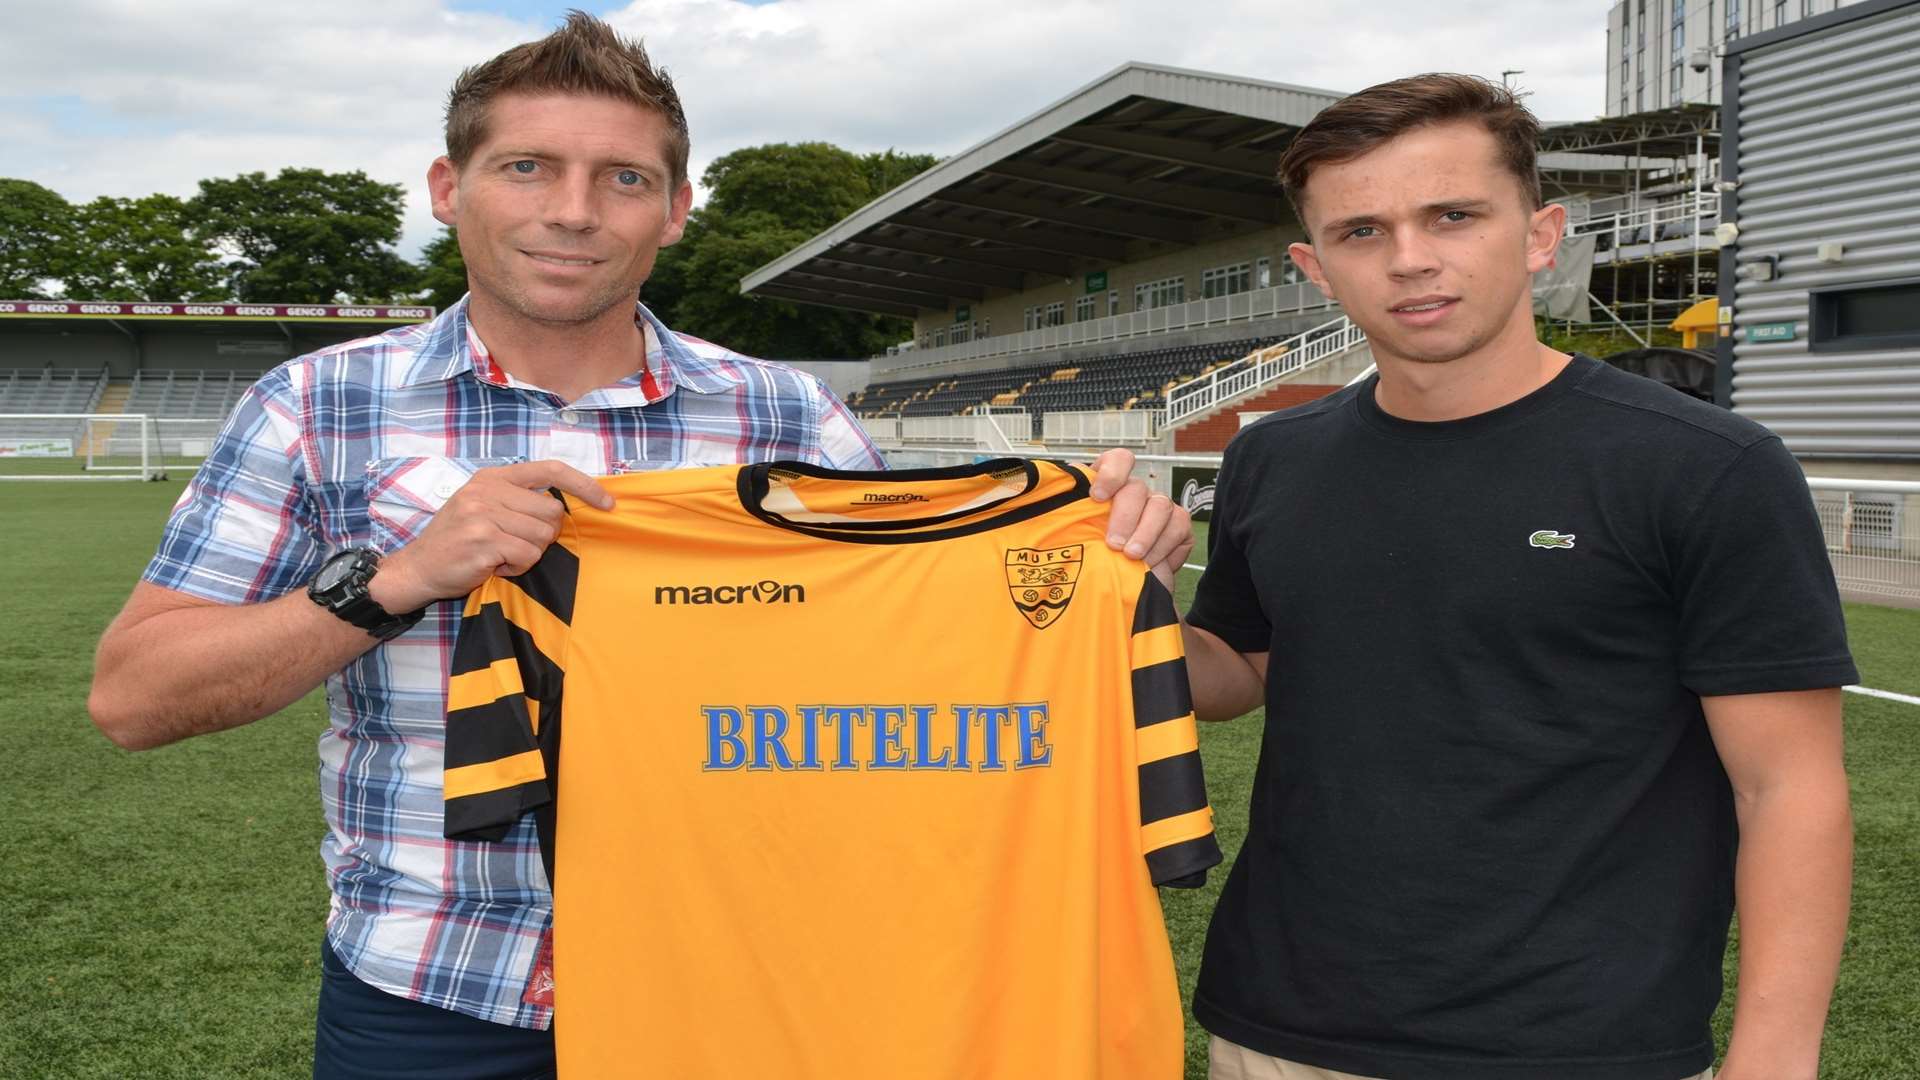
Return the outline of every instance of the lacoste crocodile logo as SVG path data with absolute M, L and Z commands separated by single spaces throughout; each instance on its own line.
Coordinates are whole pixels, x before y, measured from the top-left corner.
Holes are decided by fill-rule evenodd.
M 1530 534 L 1529 543 L 1531 547 L 1554 549 L 1561 548 L 1570 549 L 1575 547 L 1575 534 L 1561 534 L 1552 530 L 1541 530 Z

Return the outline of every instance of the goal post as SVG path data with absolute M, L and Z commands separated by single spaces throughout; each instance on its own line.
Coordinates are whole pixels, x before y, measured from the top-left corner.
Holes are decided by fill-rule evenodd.
M 0 480 L 163 480 L 167 474 L 158 421 L 147 414 L 0 413 Z

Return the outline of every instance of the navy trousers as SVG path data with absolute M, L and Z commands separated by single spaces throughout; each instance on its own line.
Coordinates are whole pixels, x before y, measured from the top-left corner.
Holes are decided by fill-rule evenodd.
M 357 979 L 323 940 L 321 988 L 316 1026 L 313 1080 L 552 1080 L 556 1071 L 552 1033 L 497 1024 L 386 993 Z

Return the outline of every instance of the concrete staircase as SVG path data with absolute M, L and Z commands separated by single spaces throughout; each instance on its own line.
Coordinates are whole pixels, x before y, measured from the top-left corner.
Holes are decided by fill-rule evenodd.
M 96 414 L 122 414 L 132 391 L 132 379 L 110 379 L 92 411 Z M 92 456 L 107 457 L 109 441 L 119 425 L 120 421 L 99 421 L 88 425 Z

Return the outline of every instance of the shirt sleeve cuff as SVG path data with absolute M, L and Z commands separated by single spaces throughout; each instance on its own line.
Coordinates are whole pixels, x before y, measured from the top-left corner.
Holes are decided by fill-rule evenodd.
M 1857 668 L 1849 657 L 1838 657 L 1729 668 L 1700 668 L 1683 671 L 1681 679 L 1683 684 L 1701 697 L 1820 689 L 1856 684 L 1860 680 Z
M 1191 626 L 1208 631 L 1224 641 L 1238 653 L 1265 653 L 1271 650 L 1272 631 L 1270 627 L 1236 625 L 1213 619 L 1205 612 L 1196 609 L 1188 612 L 1187 621 Z

